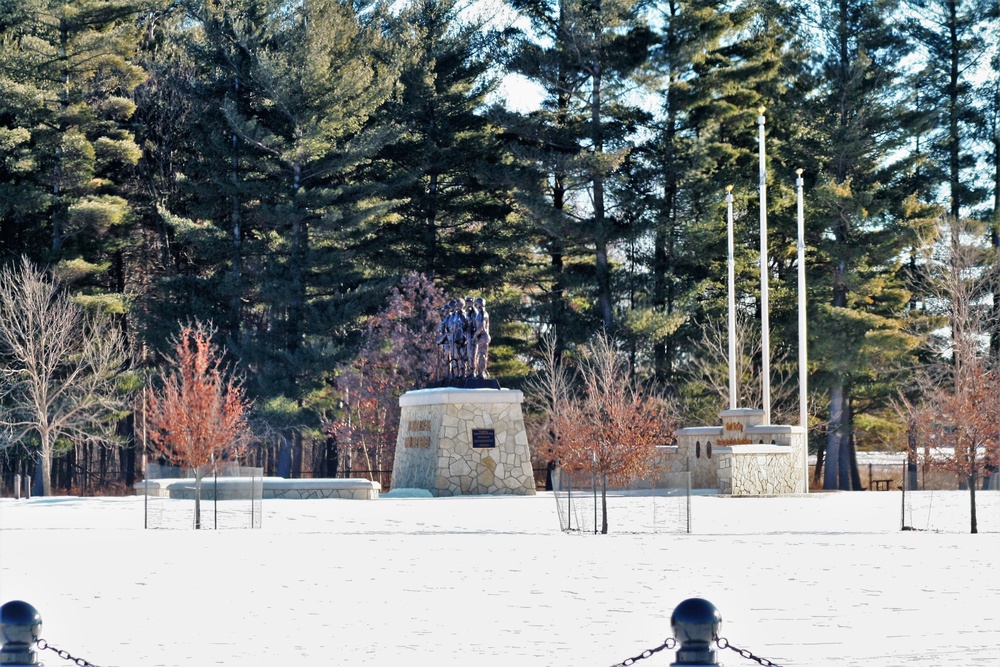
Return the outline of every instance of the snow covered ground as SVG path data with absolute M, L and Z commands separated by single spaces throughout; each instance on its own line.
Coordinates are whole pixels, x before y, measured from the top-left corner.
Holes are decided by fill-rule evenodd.
M 376 501 L 320 500 L 264 500 L 262 530 L 143 530 L 143 498 L 44 498 L 0 501 L 0 602 L 21 598 L 38 608 L 44 623 L 42 635 L 51 644 L 102 667 L 301 666 L 331 665 L 608 666 L 661 644 L 671 634 L 669 618 L 676 604 L 689 597 L 706 597 L 722 611 L 722 637 L 780 665 L 999 665 L 1000 657 L 1000 491 L 981 495 L 980 534 L 968 534 L 968 493 L 934 492 L 935 509 L 956 519 L 947 531 L 900 531 L 900 491 L 761 498 L 693 497 L 691 534 L 621 533 L 641 499 L 613 498 L 610 536 L 560 533 L 552 494 L 529 497 L 383 498 Z M 676 658 L 666 650 L 638 663 L 642 667 L 667 666 Z M 757 664 L 728 649 L 718 654 L 726 666 Z M 40 657 L 48 667 L 72 664 L 45 650 Z

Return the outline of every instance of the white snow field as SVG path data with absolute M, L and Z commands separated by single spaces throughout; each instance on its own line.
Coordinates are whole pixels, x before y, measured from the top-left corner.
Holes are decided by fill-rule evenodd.
M 0 499 L 0 602 L 23 599 L 40 610 L 45 641 L 101 667 L 207 666 L 276 667 L 332 665 L 407 666 L 610 666 L 663 643 L 671 635 L 670 616 L 675 606 L 688 597 L 704 597 L 719 607 L 723 620 L 720 634 L 735 646 L 784 666 L 869 665 L 1000 665 L 1000 492 L 981 493 L 980 534 L 968 534 L 968 492 L 934 492 L 935 510 L 956 519 L 944 530 L 901 531 L 901 493 L 893 491 L 817 493 L 795 497 L 729 498 L 697 494 L 692 500 L 692 534 L 620 532 L 639 499 L 613 498 L 610 536 L 560 533 L 552 493 L 532 497 L 384 498 L 377 500 L 264 500 L 261 530 L 144 530 L 142 497 Z M 641 667 L 667 666 L 676 659 L 669 649 L 637 663 Z M 718 651 L 724 665 L 757 665 L 732 650 Z M 39 657 L 49 667 L 72 664 L 45 650 Z

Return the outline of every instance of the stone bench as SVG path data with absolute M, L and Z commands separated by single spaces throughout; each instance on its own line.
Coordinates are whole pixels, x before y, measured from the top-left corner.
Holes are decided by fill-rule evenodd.
M 268 499 L 273 498 L 310 499 L 315 498 L 377 499 L 381 490 L 381 484 L 367 479 L 333 478 L 289 479 L 277 477 L 266 477 L 255 479 L 248 477 L 206 477 L 202 479 L 201 500 L 213 500 L 218 489 L 218 500 L 249 499 L 251 482 L 263 483 L 262 498 Z M 194 499 L 194 478 L 165 478 L 138 482 L 134 486 L 137 495 L 147 494 L 152 497 Z

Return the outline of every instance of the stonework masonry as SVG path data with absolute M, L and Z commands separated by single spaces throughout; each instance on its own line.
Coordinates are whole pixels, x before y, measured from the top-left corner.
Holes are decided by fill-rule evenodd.
M 220 477 L 216 479 L 207 476 L 202 482 L 201 496 L 203 500 L 214 500 L 217 491 L 219 500 L 246 499 L 258 491 L 262 499 L 279 498 L 302 499 L 336 498 L 373 500 L 379 497 L 381 486 L 378 482 L 364 479 L 323 478 L 301 479 L 287 479 L 276 477 L 250 478 L 246 477 Z M 172 478 L 166 479 L 143 480 L 135 483 L 134 488 L 137 495 L 172 498 L 191 499 L 195 498 L 195 483 L 193 478 Z
M 429 490 L 434 496 L 490 494 L 535 495 L 530 453 L 521 410 L 522 392 L 514 390 L 436 388 L 411 391 L 400 398 L 401 413 L 391 488 L 417 488 Z
M 675 432 L 676 445 L 658 448 L 654 469 L 666 473 L 691 471 L 693 489 L 715 489 L 721 494 L 739 496 L 807 493 L 806 433 L 802 427 L 760 424 L 764 411 L 747 409 L 737 409 L 720 412 L 723 426 L 683 428 Z

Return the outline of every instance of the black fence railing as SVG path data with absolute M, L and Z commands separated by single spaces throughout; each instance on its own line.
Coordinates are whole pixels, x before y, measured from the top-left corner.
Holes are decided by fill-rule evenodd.
M 719 665 L 716 649 L 729 649 L 738 653 L 743 657 L 764 666 L 779 667 L 776 663 L 730 644 L 727 639 L 719 636 L 722 619 L 721 614 L 714 604 L 702 598 L 690 598 L 677 605 L 671 616 L 672 637 L 656 647 L 648 649 L 613 666 L 626 667 L 665 650 L 676 650 L 674 665 L 705 666 Z M 85 659 L 72 656 L 68 651 L 56 648 L 41 638 L 42 621 L 39 612 L 29 603 L 14 599 L 0 606 L 0 631 L 2 664 L 6 667 L 28 667 L 39 665 L 38 650 L 49 650 L 81 667 L 97 667 Z

